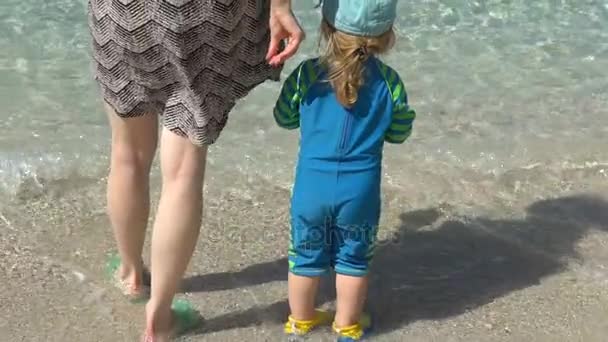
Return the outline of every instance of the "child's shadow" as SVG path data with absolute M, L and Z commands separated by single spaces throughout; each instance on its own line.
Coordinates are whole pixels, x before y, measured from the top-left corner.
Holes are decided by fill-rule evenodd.
M 374 261 L 369 299 L 370 311 L 377 313 L 377 333 L 389 332 L 416 320 L 448 318 L 488 303 L 511 292 L 537 284 L 544 277 L 564 271 L 568 258 L 576 258 L 575 244 L 591 229 L 608 230 L 608 202 L 591 196 L 574 196 L 537 202 L 528 208 L 526 217 L 518 220 L 493 220 L 485 218 L 465 218 L 440 222 L 442 215 L 438 209 L 408 212 L 401 216 L 402 223 L 397 235 L 379 243 Z M 225 289 L 227 284 L 245 286 L 286 279 L 286 260 L 282 259 L 274 262 L 254 265 L 240 272 L 200 276 L 186 281 L 186 291 L 198 291 Z M 287 303 L 283 301 L 267 306 L 257 307 L 212 319 L 207 322 L 204 332 L 256 325 L 266 321 L 283 321 L 287 312 Z M 321 292 L 320 301 L 325 302 L 336 297 L 329 284 Z

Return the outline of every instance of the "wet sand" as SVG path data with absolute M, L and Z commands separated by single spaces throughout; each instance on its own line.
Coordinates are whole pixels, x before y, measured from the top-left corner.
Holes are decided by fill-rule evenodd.
M 375 262 L 369 306 L 377 318 L 376 341 L 499 341 L 604 342 L 608 333 L 608 210 L 607 188 L 596 187 L 592 190 L 575 187 L 559 197 L 522 203 L 481 215 L 472 215 L 457 203 L 439 204 L 433 208 L 416 208 L 408 205 L 407 196 L 389 188 L 385 189 L 382 239 Z M 0 341 L 136 341 L 142 326 L 142 305 L 127 304 L 105 278 L 103 271 L 107 253 L 112 252 L 112 242 L 104 207 L 104 183 L 102 179 L 64 182 L 46 185 L 44 192 L 19 198 L 17 203 L 0 207 L 0 322 Z M 209 186 L 206 190 L 205 222 L 199 243 L 180 296 L 189 299 L 199 308 L 206 321 L 202 329 L 181 340 L 188 341 L 282 341 L 282 322 L 286 314 L 286 253 L 289 191 L 263 180 L 222 173 L 221 177 L 234 177 L 233 187 Z M 327 280 L 319 304 L 331 307 L 334 294 Z M 312 335 L 311 341 L 333 341 L 327 330 Z M 246 188 L 248 196 L 237 190 Z

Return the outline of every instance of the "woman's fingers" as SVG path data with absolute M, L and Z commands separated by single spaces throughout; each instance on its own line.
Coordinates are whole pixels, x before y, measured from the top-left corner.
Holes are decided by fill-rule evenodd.
M 270 21 L 271 39 L 269 46 L 267 57 L 269 64 L 275 66 L 283 63 L 296 53 L 301 43 L 304 39 L 305 35 L 299 24 L 291 11 L 287 11 L 283 13 L 274 13 L 271 17 Z M 281 42 L 285 40 L 288 41 L 287 46 L 280 52 Z
M 274 62 L 277 64 L 282 64 L 290 58 L 294 56 L 298 50 L 300 45 L 304 38 L 303 34 L 300 30 L 300 33 L 291 35 L 288 39 L 288 43 L 284 50 L 274 57 Z

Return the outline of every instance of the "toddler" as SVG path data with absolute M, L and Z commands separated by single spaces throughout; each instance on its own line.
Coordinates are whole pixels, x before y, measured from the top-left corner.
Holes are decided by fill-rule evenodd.
M 300 149 L 291 202 L 291 240 L 288 253 L 289 265 L 288 295 L 291 313 L 285 326 L 285 333 L 293 337 L 303 336 L 319 325 L 332 323 L 339 342 L 359 341 L 369 332 L 372 322 L 369 316 L 362 313 L 367 292 L 369 263 L 373 255 L 380 213 L 381 164 L 384 142 L 402 144 L 411 133 L 415 112 L 409 107 L 405 88 L 398 73 L 379 60 L 376 56 L 387 52 L 393 46 L 395 38 L 393 30 L 397 0 L 324 0 L 322 6 L 323 19 L 321 30 L 324 43 L 324 52 L 321 57 L 303 61 L 286 80 L 274 110 L 274 118 L 280 126 L 289 129 L 300 128 Z M 337 304 L 335 317 L 315 308 L 315 299 L 320 277 L 328 272 L 331 267 L 336 273 Z

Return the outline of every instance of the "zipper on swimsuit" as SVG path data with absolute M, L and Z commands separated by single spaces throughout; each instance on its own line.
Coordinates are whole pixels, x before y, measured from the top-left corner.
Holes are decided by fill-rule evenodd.
M 347 112 L 345 115 L 346 115 L 345 121 L 343 127 L 342 134 L 339 147 L 339 150 L 342 151 L 345 149 L 346 145 L 347 138 L 350 133 L 350 129 L 352 118 L 351 119 L 351 114 Z

